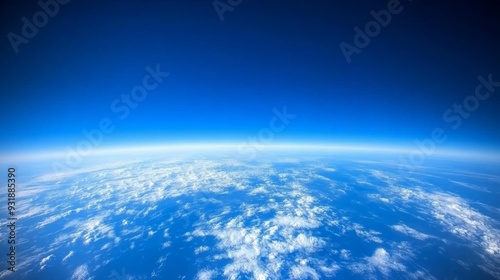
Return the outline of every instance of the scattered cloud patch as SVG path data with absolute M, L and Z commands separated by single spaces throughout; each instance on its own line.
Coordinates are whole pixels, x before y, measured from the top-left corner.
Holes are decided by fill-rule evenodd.
M 66 262 L 68 259 L 74 255 L 74 251 L 72 249 L 62 260 L 62 262 Z
M 74 271 L 72 275 L 72 280 L 86 280 L 93 279 L 90 275 L 89 270 L 87 265 L 79 265 Z
M 46 266 L 46 265 L 54 255 L 50 254 L 52 255 L 50 255 L 46 257 L 41 260 L 39 266 L 40 264 L 40 269 L 43 270 Z
M 372 279 L 376 279 L 377 273 L 379 273 L 385 277 L 389 277 L 392 271 L 397 271 L 402 272 L 406 271 L 406 266 L 401 263 L 400 260 L 392 256 L 383 248 L 379 248 L 375 250 L 372 256 L 366 257 L 360 262 L 355 263 L 349 266 L 352 271 L 357 274 L 364 274 L 368 276 Z
M 395 225 L 391 226 L 392 229 L 396 231 L 400 232 L 416 239 L 421 240 L 425 240 L 430 238 L 434 238 L 434 236 L 428 235 L 418 231 L 406 225 L 402 224 L 397 224 L 399 225 Z

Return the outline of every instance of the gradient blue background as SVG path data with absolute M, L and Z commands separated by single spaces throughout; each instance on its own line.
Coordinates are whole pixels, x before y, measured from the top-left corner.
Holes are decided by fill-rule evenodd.
M 352 44 L 355 26 L 363 27 L 371 19 L 370 10 L 385 9 L 388 1 L 244 1 L 221 22 L 211 1 L 88 1 L 74 0 L 61 7 L 58 14 L 15 54 L 7 38 L 8 31 L 20 34 L 22 16 L 30 17 L 41 8 L 34 1 L 2 1 L 0 12 L 1 24 L 0 58 L 1 96 L 0 125 L 2 129 L 0 143 L 3 152 L 61 150 L 83 139 L 81 130 L 97 128 L 103 117 L 114 119 L 116 131 L 106 136 L 103 146 L 145 143 L 243 141 L 268 125 L 273 108 L 287 106 L 289 112 L 298 115 L 283 132 L 274 136 L 276 142 L 351 142 L 384 145 L 411 145 L 415 139 L 427 138 L 435 127 L 444 128 L 450 138 L 441 148 L 457 147 L 499 150 L 500 90 L 495 93 L 455 131 L 442 118 L 442 113 L 474 92 L 478 75 L 493 74 L 494 80 L 500 80 L 500 27 L 497 8 L 485 1 L 461 3 L 426 1 L 401 1 L 404 9 L 367 47 L 348 64 L 339 48 L 342 41 Z M 111 102 L 140 83 L 146 73 L 144 67 L 157 64 L 171 75 L 122 121 L 110 109 Z

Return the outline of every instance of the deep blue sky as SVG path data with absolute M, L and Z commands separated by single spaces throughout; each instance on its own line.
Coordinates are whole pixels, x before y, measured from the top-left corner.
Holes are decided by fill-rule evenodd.
M 2 87 L 0 119 L 2 151 L 61 149 L 82 140 L 81 130 L 96 128 L 103 117 L 110 117 L 116 126 L 115 132 L 106 136 L 104 145 L 151 142 L 195 142 L 220 141 L 241 142 L 266 127 L 273 116 L 272 109 L 287 106 L 289 112 L 298 115 L 284 131 L 275 135 L 275 142 L 359 142 L 381 145 L 412 145 L 413 140 L 427 138 L 435 127 L 442 127 L 450 137 L 443 148 L 456 146 L 499 149 L 500 137 L 500 87 L 455 131 L 441 117 L 445 111 L 475 92 L 478 75 L 491 75 L 500 82 L 500 11 L 488 2 L 472 1 L 465 3 L 430 1 L 402 1 L 403 12 L 392 16 L 391 22 L 348 64 L 339 47 L 342 40 L 352 45 L 355 25 L 363 28 L 372 18 L 369 11 L 385 9 L 388 1 L 244 1 L 220 21 L 211 1 L 70 1 L 26 44 L 21 44 L 16 55 L 7 37 L 8 32 L 21 33 L 23 15 L 31 20 L 34 13 L 42 9 L 35 1 L 2 1 L 0 12 L 2 37 L 0 73 Z M 146 67 L 157 65 L 171 75 L 122 121 L 110 108 L 112 101 L 141 83 Z

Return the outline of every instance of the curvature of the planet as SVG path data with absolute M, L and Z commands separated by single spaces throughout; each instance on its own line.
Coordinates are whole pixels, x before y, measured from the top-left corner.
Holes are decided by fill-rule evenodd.
M 290 152 L 263 152 L 253 159 L 218 152 L 165 154 L 137 157 L 126 155 L 86 160 L 88 166 L 62 173 L 40 172 L 36 166 L 49 166 L 50 162 L 33 164 L 32 168 L 18 166 L 18 272 L 3 271 L 0 277 L 6 279 L 335 279 L 500 279 L 500 173 L 490 162 L 472 162 L 468 159 L 452 159 L 428 160 L 425 165 L 403 172 L 392 155 L 339 154 L 324 152 L 296 151 Z

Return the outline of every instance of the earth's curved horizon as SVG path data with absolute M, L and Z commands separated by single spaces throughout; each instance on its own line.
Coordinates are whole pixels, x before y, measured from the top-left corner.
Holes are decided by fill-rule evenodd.
M 192 1 L 92 1 L 50 0 L 20 1 L 1 1 L 3 43 L 0 47 L 1 100 L 0 175 L 4 187 L 0 194 L 0 280 L 102 280 L 183 279 L 211 280 L 401 279 L 500 280 L 500 6 L 491 1 L 458 1 L 449 6 L 437 1 L 254 1 L 232 0 Z
M 262 150 L 252 157 L 212 150 L 142 155 L 135 153 L 86 158 L 81 166 L 55 173 L 50 168 L 55 160 L 35 161 L 18 168 L 17 210 L 19 235 L 17 272 L 13 274 L 2 271 L 1 279 L 180 279 L 443 279 L 500 279 L 500 177 L 497 164 L 477 159 L 472 163 L 466 158 L 429 158 L 421 165 L 403 168 L 393 154 L 358 152 L 333 153 L 326 150 L 284 150 Z M 0 237 L 6 238 L 3 230 Z

